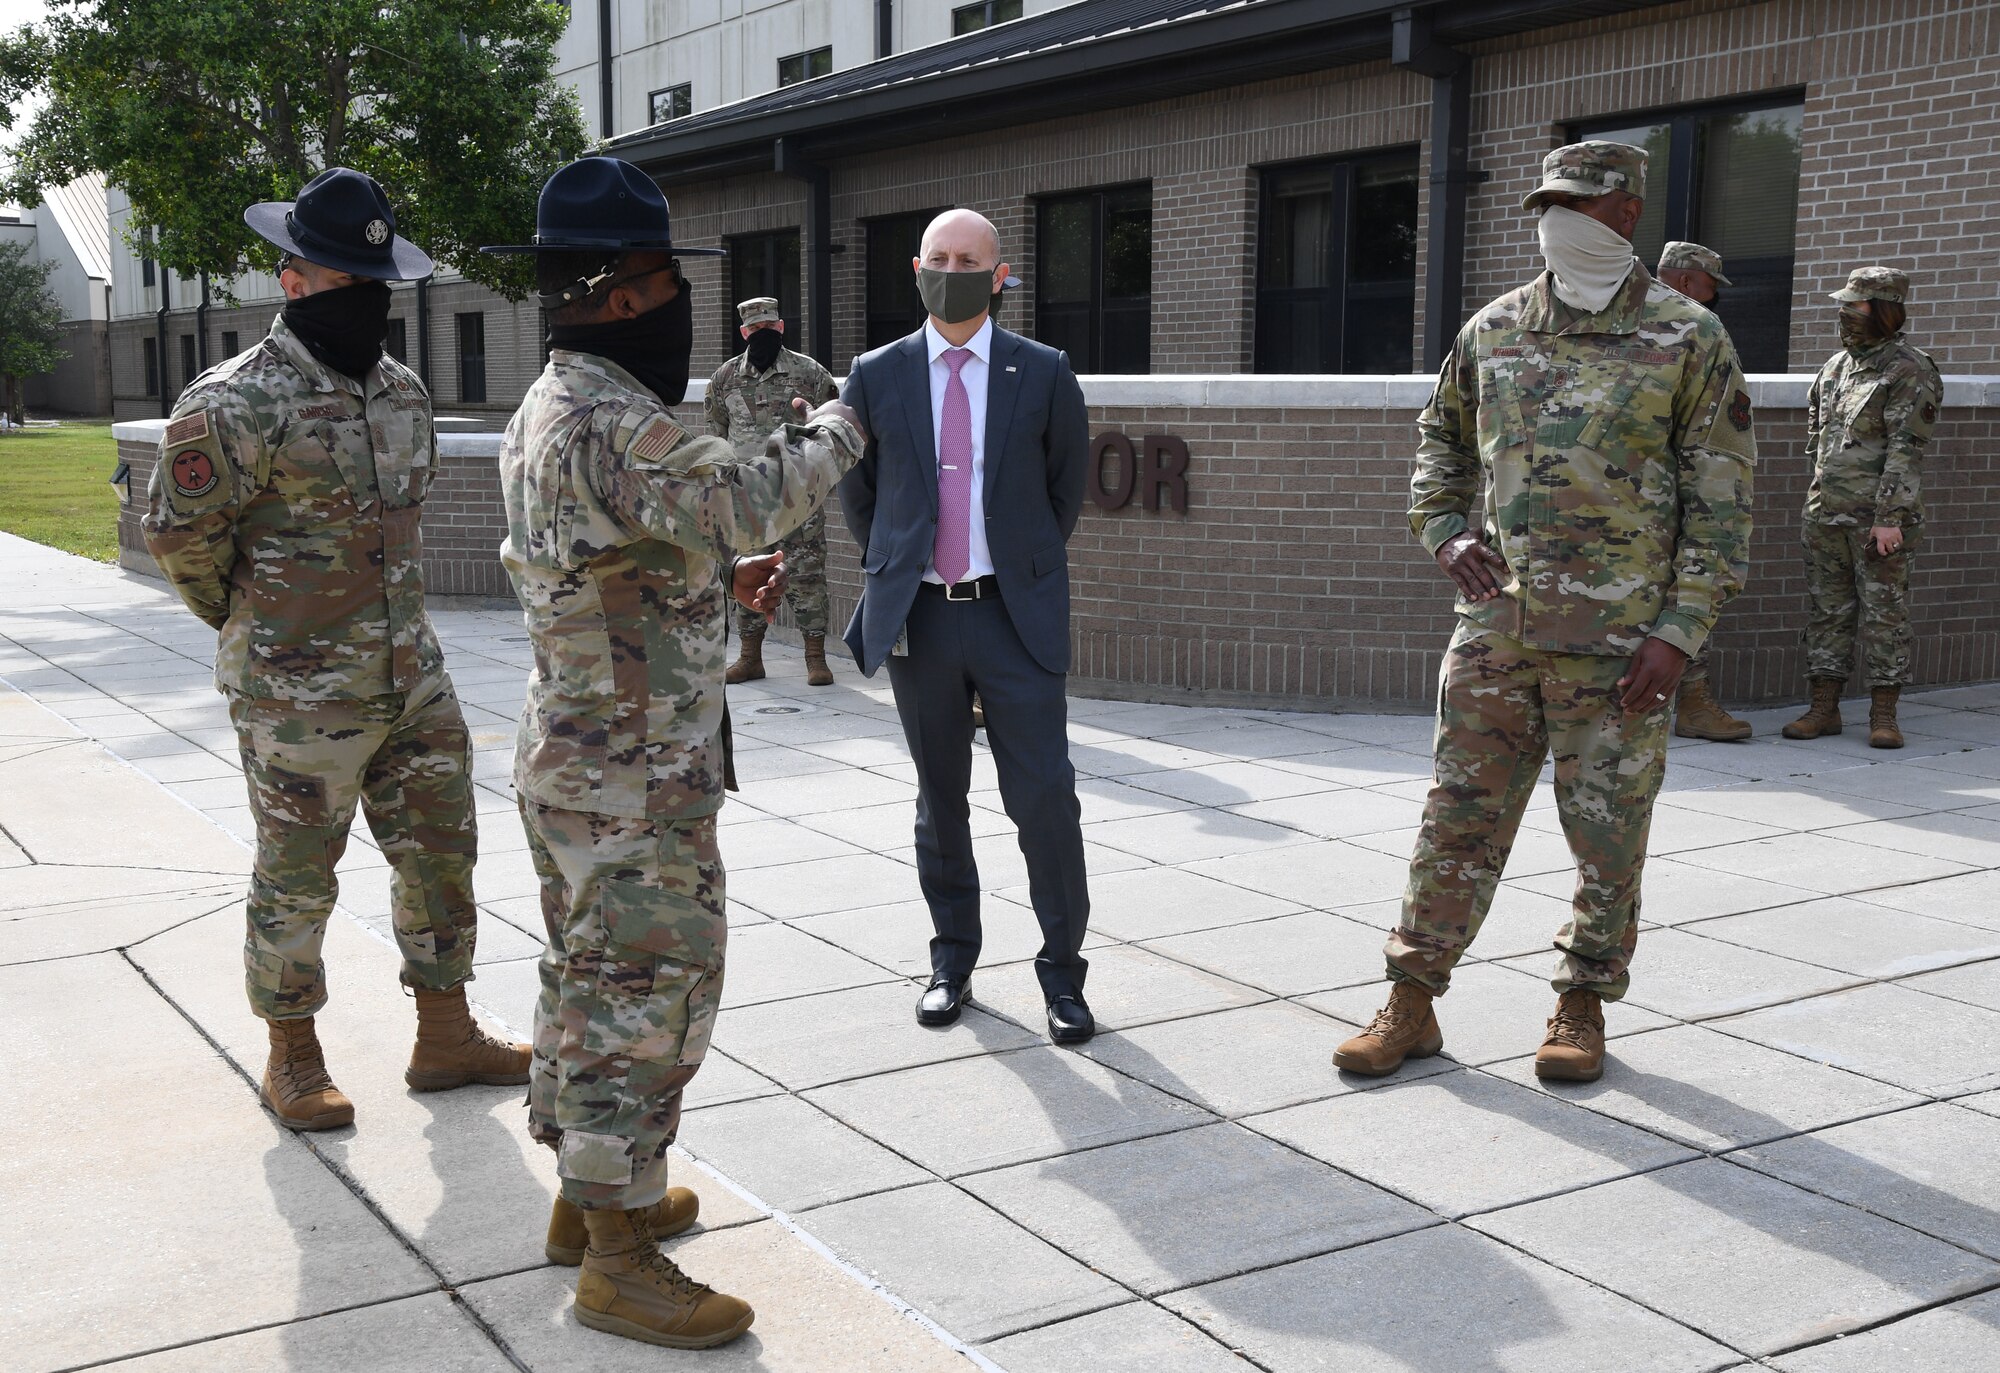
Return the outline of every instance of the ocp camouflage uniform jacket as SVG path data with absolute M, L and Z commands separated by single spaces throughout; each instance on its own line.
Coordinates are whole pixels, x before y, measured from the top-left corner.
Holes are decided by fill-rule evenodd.
M 1486 305 L 1460 332 L 1419 422 L 1421 441 L 1412 488 L 1411 528 L 1431 553 L 1467 528 L 1483 475 L 1486 488 L 1480 533 L 1508 564 L 1501 597 L 1483 603 L 1458 600 L 1458 613 L 1547 652 L 1625 656 L 1653 635 L 1692 656 L 1700 650 L 1722 604 L 1740 588 L 1746 568 L 1755 452 L 1749 395 L 1730 340 L 1716 316 L 1657 282 L 1637 263 L 1607 308 L 1587 317 L 1554 297 L 1550 273 Z
M 314 358 L 279 316 L 259 345 L 202 373 L 182 392 L 162 440 L 143 526 L 146 543 L 170 583 L 194 613 L 221 632 L 214 676 L 219 689 L 253 697 L 304 700 L 357 699 L 425 691 L 442 676 L 442 655 L 425 611 L 419 520 L 437 466 L 429 397 L 414 373 L 387 355 L 360 382 L 332 371 Z
M 721 805 L 725 597 L 720 560 L 776 543 L 808 518 L 862 453 L 862 438 L 850 424 L 829 418 L 776 430 L 756 457 L 739 460 L 727 440 L 688 437 L 636 378 L 603 358 L 558 349 L 528 393 L 503 438 L 499 467 L 510 529 L 500 552 L 526 616 L 535 655 L 516 750 L 514 782 L 520 793 L 545 806 L 632 818 L 693 818 L 713 813 Z
M 1826 525 L 1911 527 L 1922 522 L 1921 465 L 1933 431 L 1942 394 L 1941 378 L 1931 357 L 1898 335 L 1854 356 L 1843 348 L 1823 366 L 1808 392 L 1808 450 L 1815 466 L 1806 501 L 1806 519 Z
M 828 371 L 812 358 L 781 347 L 772 367 L 761 373 L 753 373 L 743 352 L 725 361 L 711 377 L 703 406 L 711 435 L 729 439 L 742 459 L 758 456 L 771 432 L 794 417 L 790 402 L 801 397 L 812 407 L 837 396 L 838 390 Z

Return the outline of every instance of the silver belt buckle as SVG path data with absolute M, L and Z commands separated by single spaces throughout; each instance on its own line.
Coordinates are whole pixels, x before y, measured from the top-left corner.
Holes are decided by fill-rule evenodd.
M 964 583 L 946 584 L 945 593 L 948 601 L 961 602 L 980 600 L 982 593 L 981 585 L 976 578 Z M 958 585 L 965 585 L 970 587 L 969 594 L 962 596 L 953 594 Z

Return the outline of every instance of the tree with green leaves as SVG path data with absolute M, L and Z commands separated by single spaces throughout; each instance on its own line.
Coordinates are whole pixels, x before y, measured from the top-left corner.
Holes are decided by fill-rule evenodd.
M 52 371 L 69 353 L 60 347 L 61 306 L 46 282 L 55 264 L 31 260 L 26 243 L 0 243 L 0 408 L 16 428 L 24 422 L 23 379 Z
M 248 266 L 272 269 L 277 252 L 243 225 L 241 211 L 253 202 L 292 199 L 305 182 L 330 165 L 350 166 L 379 180 L 397 210 L 399 232 L 469 278 L 518 298 L 527 284 L 523 260 L 479 255 L 481 243 L 516 242 L 533 225 L 538 186 L 555 167 L 581 154 L 588 140 L 574 94 L 553 78 L 554 48 L 567 20 L 567 7 L 547 0 L 51 0 L 45 20 L 0 36 L 0 131 L 12 127 L 9 107 L 28 95 L 46 97 L 11 149 L 16 165 L 0 179 L 0 198 L 27 203 L 84 173 L 101 172 L 132 201 L 131 242 L 153 229 L 145 254 L 182 273 L 227 279 Z

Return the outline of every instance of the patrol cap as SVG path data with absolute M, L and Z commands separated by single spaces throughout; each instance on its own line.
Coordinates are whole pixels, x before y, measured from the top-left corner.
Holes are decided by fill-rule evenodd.
M 1869 266 L 1855 269 L 1851 272 L 1843 289 L 1829 294 L 1831 299 L 1842 302 L 1856 302 L 1868 300 L 1878 300 L 1901 304 L 1907 300 L 1909 282 L 1907 274 L 1899 269 L 1883 266 Z
M 742 325 L 746 326 L 763 323 L 783 323 L 778 301 L 774 298 L 766 296 L 752 298 L 739 303 L 736 308 Z
M 1522 200 L 1523 210 L 1535 210 L 1546 204 L 1549 196 L 1558 194 L 1592 197 L 1619 190 L 1644 199 L 1648 153 L 1641 147 L 1605 140 L 1588 140 L 1556 149 L 1544 158 L 1541 183 Z
M 1723 285 L 1734 285 L 1723 273 L 1721 255 L 1702 245 L 1684 241 L 1669 241 L 1664 245 L 1658 264 L 1658 271 L 1663 272 L 1672 269 L 1694 270 L 1704 272 Z
M 656 183 L 635 165 L 618 158 L 595 156 L 574 161 L 557 170 L 544 185 L 538 200 L 536 232 L 532 244 L 484 246 L 482 253 L 503 254 L 603 249 L 615 252 L 657 250 L 681 256 L 726 256 L 726 250 L 684 247 L 673 243 L 668 202 Z
M 433 275 L 433 260 L 415 245 L 395 234 L 396 219 L 385 193 L 375 179 L 346 167 L 333 167 L 310 180 L 293 202 L 260 202 L 245 209 L 242 219 L 255 233 L 286 252 L 329 269 L 384 281 L 417 280 Z

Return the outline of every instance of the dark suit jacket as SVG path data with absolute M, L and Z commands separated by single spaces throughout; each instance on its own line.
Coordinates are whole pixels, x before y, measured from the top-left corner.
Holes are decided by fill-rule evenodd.
M 983 471 L 985 530 L 1005 609 L 1027 650 L 1047 671 L 1067 672 L 1070 660 L 1067 541 L 1080 515 L 1089 458 L 1088 419 L 1083 394 L 1064 353 L 995 326 L 989 368 Z M 841 395 L 870 435 L 863 457 L 837 488 L 849 528 L 860 548 L 864 582 L 862 599 L 844 636 L 864 674 L 872 676 L 892 650 L 934 551 L 938 513 L 938 480 L 925 333 L 921 330 L 855 360 Z

